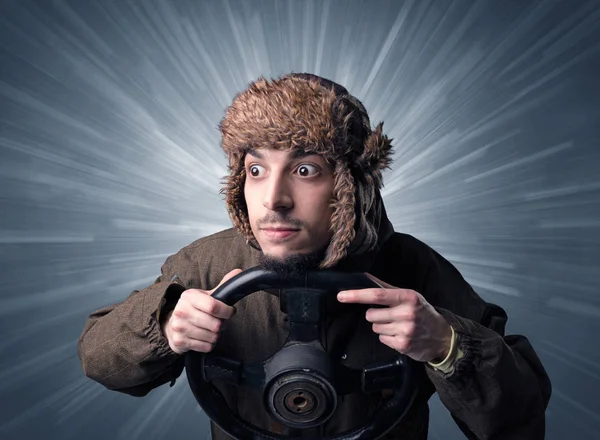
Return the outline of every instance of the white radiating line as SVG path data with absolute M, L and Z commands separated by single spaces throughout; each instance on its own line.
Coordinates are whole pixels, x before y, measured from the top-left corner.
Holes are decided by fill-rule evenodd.
M 590 317 L 595 318 L 600 318 L 600 307 L 596 306 L 592 304 L 561 297 L 553 297 L 548 300 L 546 305 L 550 308 L 557 310 L 570 312 L 578 315 Z
M 5 244 L 11 244 L 44 243 L 48 244 L 55 243 L 89 243 L 95 241 L 95 236 L 92 234 L 78 234 L 70 232 L 59 232 L 55 233 L 48 231 L 35 231 L 31 230 L 23 231 L 16 231 L 0 230 L 0 243 Z
M 471 177 L 466 179 L 466 182 L 471 182 L 497 174 L 511 168 L 530 163 L 552 155 L 572 147 L 574 142 L 568 141 L 541 151 L 514 161 Z

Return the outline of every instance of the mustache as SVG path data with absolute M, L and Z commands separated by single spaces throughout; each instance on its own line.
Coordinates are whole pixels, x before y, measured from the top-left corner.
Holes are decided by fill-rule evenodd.
M 286 214 L 270 213 L 256 222 L 259 227 L 266 225 L 279 224 L 283 224 L 289 226 L 300 228 L 304 226 L 304 222 L 298 219 L 292 217 Z

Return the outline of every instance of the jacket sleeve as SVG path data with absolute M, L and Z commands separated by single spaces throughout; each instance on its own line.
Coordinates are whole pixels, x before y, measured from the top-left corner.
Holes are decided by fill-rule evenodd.
M 167 382 L 173 383 L 182 372 L 184 365 L 183 357 L 172 351 L 167 340 L 162 333 L 159 323 L 162 315 L 172 308 L 185 288 L 184 280 L 194 266 L 183 250 L 169 257 L 161 268 L 161 274 L 152 285 L 141 290 L 133 291 L 125 301 L 95 311 L 88 318 L 78 342 L 78 353 L 85 375 L 110 389 L 136 396 L 144 396 L 153 389 Z
M 427 296 L 437 298 L 437 309 L 447 320 L 457 333 L 459 346 L 465 355 L 455 363 L 453 371 L 446 374 L 426 366 L 427 375 L 434 385 L 442 402 L 449 411 L 460 429 L 469 439 L 484 440 L 543 440 L 545 436 L 545 413 L 551 394 L 551 382 L 540 360 L 527 338 L 520 335 L 505 335 L 507 315 L 501 307 L 486 302 L 478 296 L 454 266 L 433 251 L 434 262 L 426 279 Z

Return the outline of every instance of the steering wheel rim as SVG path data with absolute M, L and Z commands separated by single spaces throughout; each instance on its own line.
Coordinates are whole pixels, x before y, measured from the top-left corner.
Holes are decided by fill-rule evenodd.
M 269 363 L 289 345 L 287 344 L 267 360 L 252 364 L 244 364 L 236 360 L 217 356 L 212 353 L 187 352 L 185 356 L 186 373 L 191 390 L 198 403 L 210 419 L 226 433 L 236 439 L 255 439 L 288 440 L 304 438 L 301 430 L 299 435 L 286 435 L 272 433 L 247 422 L 232 412 L 222 394 L 211 381 L 221 379 L 238 387 L 243 383 L 266 387 L 265 372 Z M 255 266 L 235 276 L 215 290 L 212 296 L 228 305 L 233 305 L 242 299 L 260 290 L 281 289 L 294 291 L 287 298 L 297 298 L 300 291 L 306 291 L 310 295 L 316 292 L 337 292 L 343 290 L 382 287 L 362 273 L 346 273 L 330 271 L 311 271 L 301 278 L 287 277 Z M 417 362 L 399 353 L 394 362 L 374 366 L 369 373 L 368 367 L 362 370 L 361 385 L 363 392 L 383 377 L 383 383 L 400 384 L 392 387 L 395 395 L 383 403 L 376 416 L 362 426 L 336 435 L 320 436 L 324 440 L 370 440 L 378 438 L 386 433 L 402 419 L 412 404 L 417 393 Z M 356 371 L 338 364 L 335 371 L 340 374 L 344 373 L 356 380 Z M 294 306 L 287 312 L 289 316 L 298 308 Z M 297 337 L 292 344 L 298 350 Z M 378 384 L 371 391 L 377 391 L 382 384 Z

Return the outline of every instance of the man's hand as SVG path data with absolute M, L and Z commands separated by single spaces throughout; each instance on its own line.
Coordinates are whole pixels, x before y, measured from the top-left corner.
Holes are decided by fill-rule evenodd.
M 169 343 L 170 349 L 179 354 L 189 351 L 194 351 L 206 353 L 211 352 L 218 339 L 223 320 L 229 319 L 233 316 L 235 309 L 216 299 L 211 296 L 216 289 L 227 280 L 240 273 L 242 269 L 236 269 L 226 274 L 215 289 L 208 291 L 193 289 L 185 290 L 181 295 L 176 306 L 167 319 L 163 327 L 163 331 Z
M 366 319 L 373 324 L 373 331 L 378 334 L 381 342 L 401 353 L 421 362 L 439 362 L 445 358 L 450 349 L 452 330 L 445 318 L 436 311 L 434 307 L 425 300 L 423 296 L 414 290 L 397 288 L 386 283 L 369 274 L 365 274 L 384 288 L 373 288 L 343 291 L 338 294 L 338 301 L 345 303 L 357 303 L 383 305 L 388 307 L 367 309 Z

